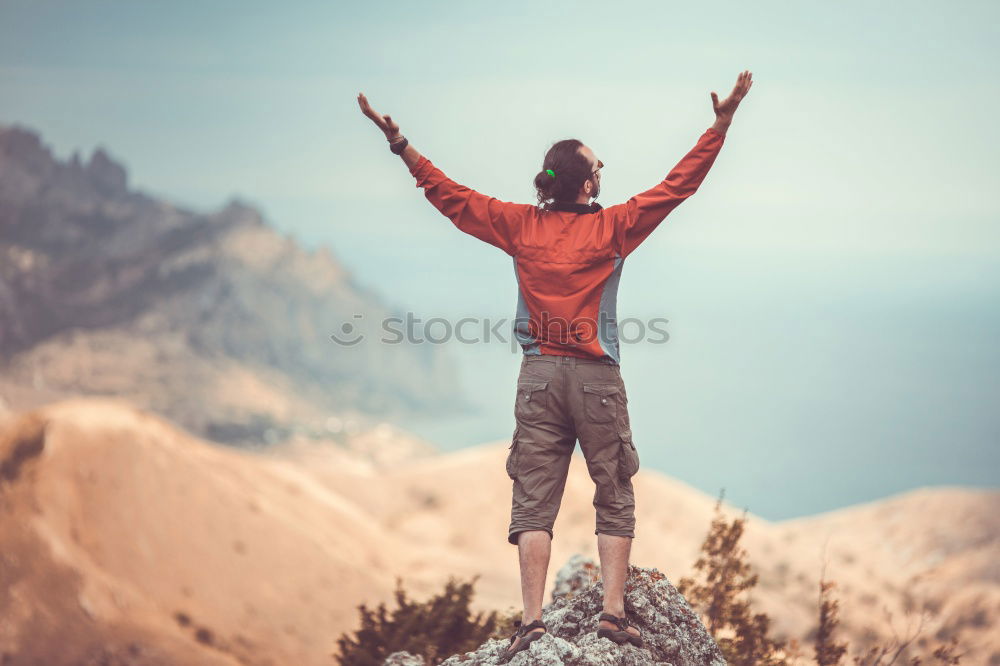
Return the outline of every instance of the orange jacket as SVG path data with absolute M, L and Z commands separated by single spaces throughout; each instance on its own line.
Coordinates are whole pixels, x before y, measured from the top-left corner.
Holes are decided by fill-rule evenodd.
M 600 204 L 554 203 L 542 208 L 535 205 L 505 202 L 482 194 L 451 180 L 423 155 L 410 170 L 428 200 L 461 230 L 499 248 L 512 257 L 520 294 L 513 331 L 525 354 L 556 354 L 620 362 L 616 303 L 618 285 L 624 259 L 637 248 L 672 210 L 697 191 L 722 147 L 725 136 L 710 128 L 660 183 L 620 204 L 603 209 Z

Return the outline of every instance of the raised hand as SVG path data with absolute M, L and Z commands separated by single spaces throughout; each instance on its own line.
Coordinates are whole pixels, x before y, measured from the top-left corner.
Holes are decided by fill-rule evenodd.
M 391 139 L 399 134 L 399 126 L 393 121 L 389 115 L 382 115 L 373 110 L 364 94 L 359 92 L 358 97 L 359 105 L 363 113 L 373 121 L 384 133 L 387 139 Z
M 713 91 L 711 97 L 716 117 L 726 123 L 730 122 L 738 106 L 752 85 L 752 74 L 749 70 L 745 70 L 739 74 L 735 85 L 732 91 L 728 97 L 720 103 L 717 94 Z

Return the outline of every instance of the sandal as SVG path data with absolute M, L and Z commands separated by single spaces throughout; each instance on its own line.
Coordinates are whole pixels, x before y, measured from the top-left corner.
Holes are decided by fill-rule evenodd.
M 526 625 L 522 625 L 520 620 L 516 620 L 514 623 L 518 628 L 516 632 L 510 637 L 510 642 L 504 653 L 504 659 L 527 648 L 531 642 L 540 638 L 547 632 L 547 628 L 541 619 L 537 619 Z M 512 650 L 510 648 L 518 638 L 522 638 L 517 647 Z M 532 631 L 539 628 L 546 630 L 542 632 L 538 632 Z
M 619 617 L 609 613 L 603 612 L 598 621 L 607 621 L 613 623 L 619 627 L 618 631 L 603 627 L 599 627 L 596 633 L 599 638 L 607 638 L 618 644 L 629 642 L 637 647 L 643 647 L 643 641 L 641 637 L 635 635 L 625 630 L 629 627 L 634 625 L 630 624 L 625 616 Z

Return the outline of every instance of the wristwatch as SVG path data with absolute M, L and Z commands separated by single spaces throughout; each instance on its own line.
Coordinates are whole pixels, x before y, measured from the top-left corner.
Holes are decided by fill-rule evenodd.
M 405 136 L 399 135 L 393 140 L 389 141 L 390 145 L 390 149 L 393 154 L 400 155 L 404 151 L 408 144 L 408 140 Z

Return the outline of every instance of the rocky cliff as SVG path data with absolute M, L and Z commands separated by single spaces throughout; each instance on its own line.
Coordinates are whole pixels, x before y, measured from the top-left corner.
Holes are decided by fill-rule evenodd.
M 204 214 L 183 209 L 129 188 L 126 169 L 100 148 L 85 163 L 76 156 L 59 162 L 34 131 L 17 126 L 0 128 L 0 380 L 5 397 L 15 407 L 25 407 L 73 394 L 125 396 L 139 405 L 163 413 L 194 432 L 221 441 L 279 439 L 293 431 L 328 431 L 331 414 L 381 415 L 448 411 L 459 404 L 454 370 L 438 347 L 379 343 L 372 334 L 356 345 L 336 344 L 330 337 L 355 338 L 392 314 L 375 295 L 358 286 L 326 248 L 309 253 L 268 226 L 255 209 L 235 199 L 219 210 Z M 343 335 L 345 324 L 353 326 L 352 336 Z
M 642 649 L 629 644 L 619 645 L 607 639 L 597 637 L 598 619 L 602 611 L 603 587 L 598 575 L 599 567 L 591 560 L 575 555 L 558 572 L 552 593 L 552 601 L 542 609 L 542 618 L 547 628 L 546 634 L 506 661 L 503 654 L 510 641 L 494 639 L 487 641 L 476 651 L 454 656 L 442 662 L 442 666 L 491 666 L 508 663 L 512 666 L 592 666 L 602 664 L 628 664 L 632 666 L 726 666 L 721 651 L 694 611 L 665 575 L 656 569 L 630 566 L 625 590 L 627 618 L 640 630 L 644 644 Z M 384 662 L 384 666 L 423 666 L 423 659 L 405 652 L 396 652 Z

